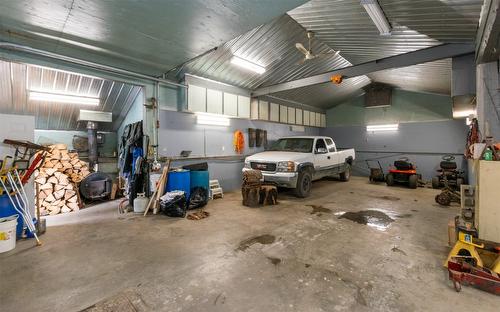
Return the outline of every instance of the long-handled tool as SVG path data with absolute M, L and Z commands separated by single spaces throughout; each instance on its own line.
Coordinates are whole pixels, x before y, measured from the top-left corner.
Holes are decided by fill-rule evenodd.
M 7 195 L 8 198 L 14 208 L 22 217 L 24 222 L 28 228 L 33 234 L 37 242 L 37 246 L 43 245 L 36 234 L 36 228 L 33 222 L 33 218 L 29 210 L 28 199 L 18 172 L 14 169 L 15 176 L 9 171 L 6 175 L 6 181 L 0 178 L 0 182 Z M 10 184 L 10 188 L 11 192 L 9 192 L 6 183 Z

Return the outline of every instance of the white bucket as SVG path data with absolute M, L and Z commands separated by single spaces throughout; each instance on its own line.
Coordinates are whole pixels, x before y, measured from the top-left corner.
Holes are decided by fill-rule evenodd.
M 15 215 L 3 218 L 0 218 L 0 253 L 7 252 L 15 248 L 16 242 L 16 231 L 18 215 Z

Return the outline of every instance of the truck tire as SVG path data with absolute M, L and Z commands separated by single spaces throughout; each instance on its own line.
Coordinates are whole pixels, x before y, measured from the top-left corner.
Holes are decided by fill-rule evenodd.
M 441 188 L 440 187 L 440 181 L 439 177 L 433 177 L 432 180 L 432 188 L 437 189 Z
M 295 187 L 294 192 L 297 197 L 304 198 L 309 196 L 312 185 L 312 175 L 310 171 L 308 170 L 303 170 L 301 171 L 300 171 L 298 176 L 296 188 Z
M 411 189 L 416 189 L 418 185 L 418 176 L 415 174 L 411 175 L 410 175 L 408 179 L 408 184 Z
M 349 181 L 351 173 L 351 168 L 350 164 L 346 163 L 345 166 L 345 171 L 341 173 L 340 174 L 340 180 L 344 182 L 345 182 Z
M 394 184 L 394 177 L 392 173 L 390 173 L 386 175 L 386 184 L 389 186 L 393 186 Z

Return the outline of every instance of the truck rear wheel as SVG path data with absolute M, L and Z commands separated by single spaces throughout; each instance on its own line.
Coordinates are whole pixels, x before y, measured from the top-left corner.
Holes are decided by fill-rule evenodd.
M 349 181 L 351 173 L 351 167 L 349 163 L 345 164 L 345 171 L 341 173 L 340 174 L 340 180 L 344 182 L 345 182 Z
M 309 196 L 312 184 L 312 175 L 308 170 L 304 170 L 304 171 L 299 172 L 296 188 L 295 187 L 294 192 L 297 197 L 304 198 Z

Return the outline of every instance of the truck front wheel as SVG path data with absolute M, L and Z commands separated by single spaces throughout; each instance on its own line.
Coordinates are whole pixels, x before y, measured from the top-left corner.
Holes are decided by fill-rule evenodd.
M 295 187 L 294 192 L 297 197 L 304 198 L 309 196 L 312 184 L 312 176 L 310 172 L 306 170 L 302 170 L 304 171 L 299 172 L 296 188 Z

